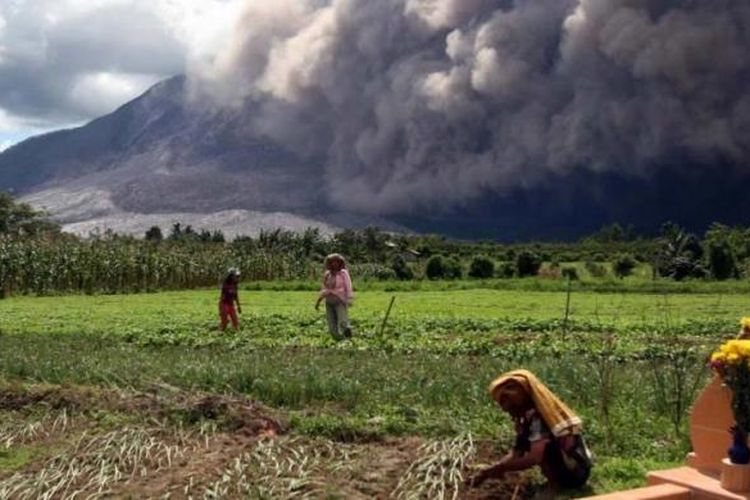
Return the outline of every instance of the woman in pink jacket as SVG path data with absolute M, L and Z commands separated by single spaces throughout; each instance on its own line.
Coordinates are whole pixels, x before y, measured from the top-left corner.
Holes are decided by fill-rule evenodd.
M 321 302 L 325 299 L 326 307 L 326 313 L 330 332 L 335 339 L 351 338 L 352 333 L 348 318 L 348 307 L 352 304 L 353 296 L 352 283 L 346 267 L 345 259 L 339 254 L 335 253 L 327 256 L 324 262 L 326 270 L 323 279 L 323 285 L 315 306 L 318 311 Z

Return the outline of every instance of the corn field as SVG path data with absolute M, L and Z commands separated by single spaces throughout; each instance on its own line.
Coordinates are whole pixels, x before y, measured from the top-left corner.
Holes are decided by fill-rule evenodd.
M 227 267 L 239 267 L 245 280 L 305 279 L 315 277 L 320 271 L 320 264 L 293 251 L 283 251 L 242 245 L 213 243 L 156 243 L 134 240 L 81 240 L 71 239 L 57 240 L 0 238 L 0 295 L 76 293 L 125 293 L 216 286 L 224 276 Z

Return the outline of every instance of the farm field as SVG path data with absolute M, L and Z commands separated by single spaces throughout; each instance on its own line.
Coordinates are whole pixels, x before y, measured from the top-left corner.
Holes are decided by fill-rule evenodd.
M 470 492 L 460 487 L 460 477 L 500 456 L 513 440 L 510 422 L 486 397 L 486 386 L 499 372 L 520 367 L 531 369 L 583 416 L 596 463 L 590 489 L 566 495 L 581 496 L 642 484 L 645 471 L 680 463 L 688 449 L 686 410 L 708 376 L 704 359 L 722 339 L 734 335 L 749 300 L 742 294 L 686 293 L 602 293 L 574 290 L 566 320 L 566 292 L 482 289 L 435 288 L 416 291 L 364 290 L 351 311 L 356 338 L 337 344 L 328 336 L 322 314 L 313 310 L 314 291 L 242 290 L 243 311 L 241 332 L 217 331 L 216 290 L 205 290 L 132 295 L 13 297 L 0 301 L 0 497 L 37 498 L 45 493 L 113 496 L 141 495 L 180 498 L 285 497 L 449 497 L 456 493 L 462 498 L 509 497 L 519 483 L 519 498 L 531 498 L 542 486 L 541 476 L 528 474 Z M 385 329 L 381 322 L 393 296 L 396 300 Z

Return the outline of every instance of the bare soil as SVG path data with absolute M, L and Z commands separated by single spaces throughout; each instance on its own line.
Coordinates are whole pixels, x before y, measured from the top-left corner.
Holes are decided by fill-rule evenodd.
M 412 488 L 421 480 L 412 466 L 424 459 L 426 439 L 411 437 L 348 443 L 296 436 L 288 430 L 279 413 L 248 399 L 211 394 L 189 393 L 161 384 L 149 391 L 136 393 L 86 387 L 37 386 L 0 387 L 0 420 L 7 435 L 19 434 L 10 444 L 0 442 L 0 457 L 40 446 L 49 450 L 8 471 L 0 459 L 0 498 L 33 498 L 52 493 L 51 498 L 81 497 L 132 498 L 253 498 L 344 498 L 348 499 L 427 498 Z M 452 490 L 454 483 L 444 482 L 444 498 L 489 499 L 519 500 L 533 497 L 539 479 L 531 475 L 516 475 L 503 481 L 487 481 L 481 488 Z M 500 455 L 490 442 L 477 443 L 470 462 L 474 464 L 490 464 Z M 476 471 L 468 468 L 460 472 L 465 478 Z M 444 476 L 425 477 L 425 481 L 441 481 Z M 30 419 L 38 424 L 25 425 Z

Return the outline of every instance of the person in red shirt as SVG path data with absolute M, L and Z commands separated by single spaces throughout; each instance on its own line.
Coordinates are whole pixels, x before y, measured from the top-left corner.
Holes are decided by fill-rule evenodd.
M 227 277 L 223 280 L 219 304 L 220 324 L 220 330 L 224 331 L 230 319 L 235 330 L 239 330 L 239 323 L 238 314 L 242 313 L 241 307 L 238 295 L 238 285 L 240 277 L 240 273 L 238 269 L 234 268 L 229 268 Z

